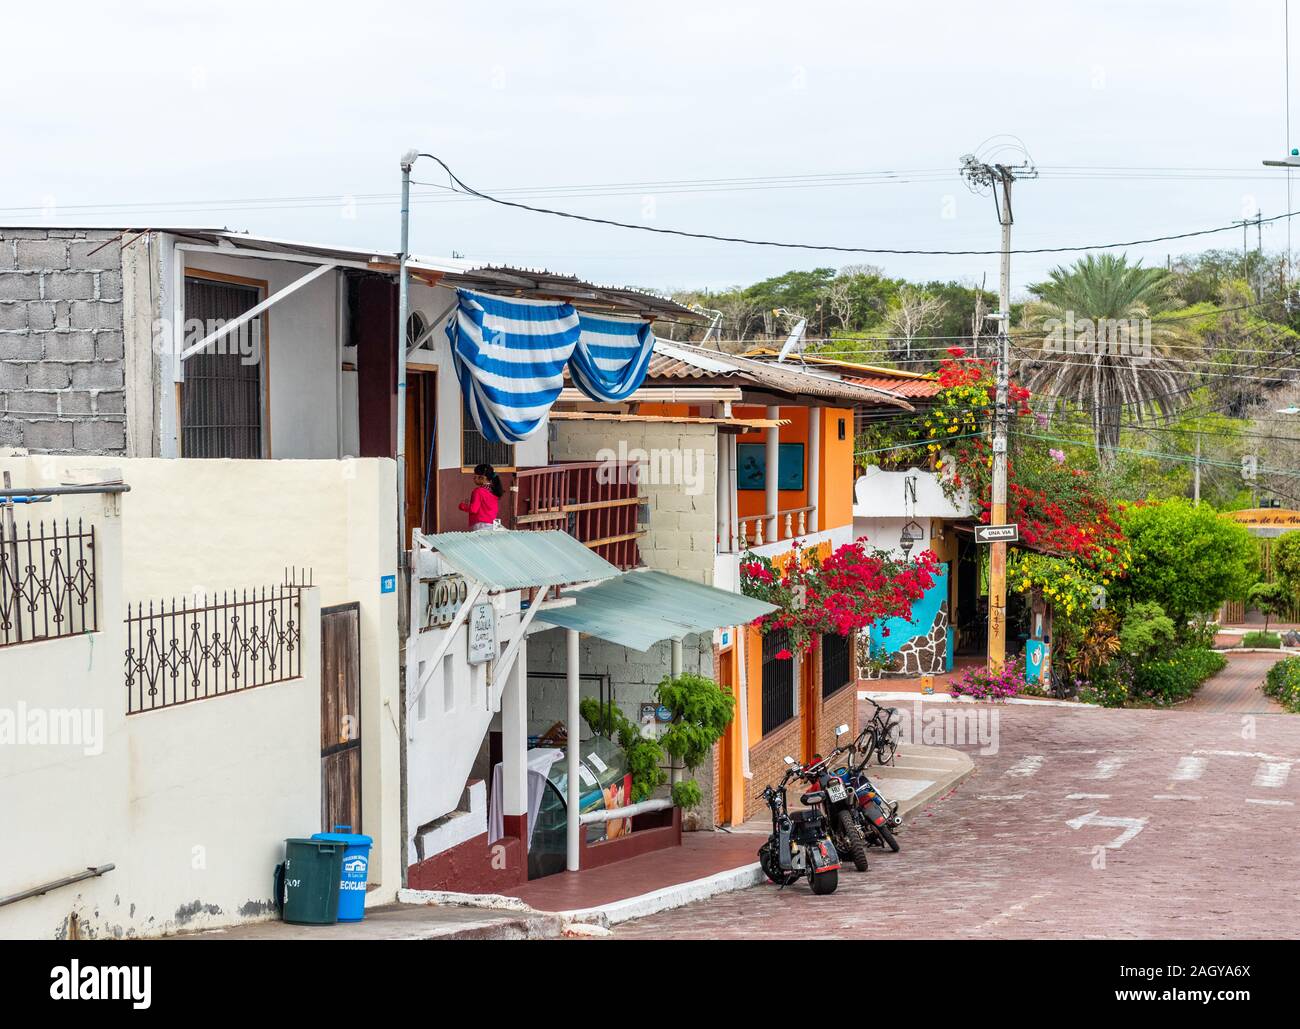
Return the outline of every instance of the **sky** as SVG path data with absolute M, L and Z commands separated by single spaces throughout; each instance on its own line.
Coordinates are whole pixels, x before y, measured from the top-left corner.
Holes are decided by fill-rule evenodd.
M 1091 245 L 1189 231 L 1287 211 L 1286 172 L 1259 164 L 1287 152 L 1284 0 L 989 3 L 864 4 L 860 2 L 457 3 L 114 3 L 21 4 L 6 9 L 6 36 L 32 44 L 8 47 L 2 64 L 0 225 L 216 226 L 305 241 L 397 250 L 399 155 L 410 148 L 436 154 L 474 188 L 596 217 L 708 233 L 872 248 L 997 250 L 999 231 L 991 198 L 972 194 L 957 172 L 965 153 L 1028 154 L 1041 175 L 1015 185 L 1014 247 Z M 568 221 L 446 195 L 446 174 L 427 158 L 416 165 L 411 250 L 576 273 L 593 281 L 657 288 L 727 288 L 793 269 L 870 263 L 908 278 L 997 283 L 997 256 L 851 256 L 708 242 Z M 1127 248 L 1148 264 L 1211 246 L 1241 247 L 1238 230 L 1190 241 Z M 1078 255 L 1015 255 L 1012 294 Z M 1284 220 L 1262 228 L 1265 250 L 1286 249 Z

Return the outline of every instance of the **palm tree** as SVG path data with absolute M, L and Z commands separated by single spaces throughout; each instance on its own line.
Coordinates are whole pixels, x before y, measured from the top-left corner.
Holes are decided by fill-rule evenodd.
M 1185 322 L 1169 315 L 1178 302 L 1171 294 L 1168 271 L 1128 263 L 1126 256 L 1088 255 L 1068 268 L 1054 268 L 1047 281 L 1028 287 L 1035 299 L 1025 306 L 1023 326 L 1043 335 L 1041 350 L 1020 357 L 1020 381 L 1033 392 L 1049 397 L 1049 415 L 1058 401 L 1073 402 L 1090 413 L 1098 458 L 1104 467 L 1112 467 L 1126 413 L 1139 423 L 1147 416 L 1166 415 L 1176 409 L 1182 397 L 1183 363 L 1170 346 L 1195 341 Z

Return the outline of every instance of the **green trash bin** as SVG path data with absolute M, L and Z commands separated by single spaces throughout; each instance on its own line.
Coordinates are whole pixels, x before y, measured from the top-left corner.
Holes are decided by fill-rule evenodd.
M 286 855 L 284 863 L 277 868 L 276 898 L 284 921 L 295 924 L 333 924 L 337 921 L 340 879 L 346 845 L 342 842 L 316 839 L 291 838 L 286 840 Z

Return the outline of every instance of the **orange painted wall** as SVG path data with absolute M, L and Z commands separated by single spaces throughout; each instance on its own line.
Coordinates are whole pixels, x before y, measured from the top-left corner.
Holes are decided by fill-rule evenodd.
M 853 488 L 853 456 L 852 411 L 844 409 L 822 408 L 820 412 L 821 424 L 821 464 L 818 503 L 819 511 L 819 527 L 823 530 L 852 524 Z M 790 419 L 791 424 L 780 428 L 780 442 L 785 443 L 803 443 L 805 449 L 804 490 L 779 490 L 779 510 L 808 506 L 808 446 L 810 409 L 806 407 L 781 407 L 780 418 Z M 765 492 L 761 490 L 739 490 L 739 513 L 742 518 L 765 514 Z M 766 434 L 761 429 L 738 435 L 738 443 L 765 444 Z M 752 406 L 738 407 L 732 409 L 738 417 L 765 417 L 766 408 Z M 839 439 L 839 423 L 843 418 L 845 426 L 845 439 Z

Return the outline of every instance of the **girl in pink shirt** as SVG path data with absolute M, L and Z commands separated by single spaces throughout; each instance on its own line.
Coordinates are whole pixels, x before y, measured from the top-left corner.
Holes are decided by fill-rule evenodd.
M 467 512 L 469 516 L 469 531 L 491 529 L 498 523 L 499 499 L 503 494 L 503 488 L 500 480 L 491 465 L 484 463 L 476 466 L 474 476 L 475 488 L 468 503 L 463 502 L 458 505 L 460 510 Z

